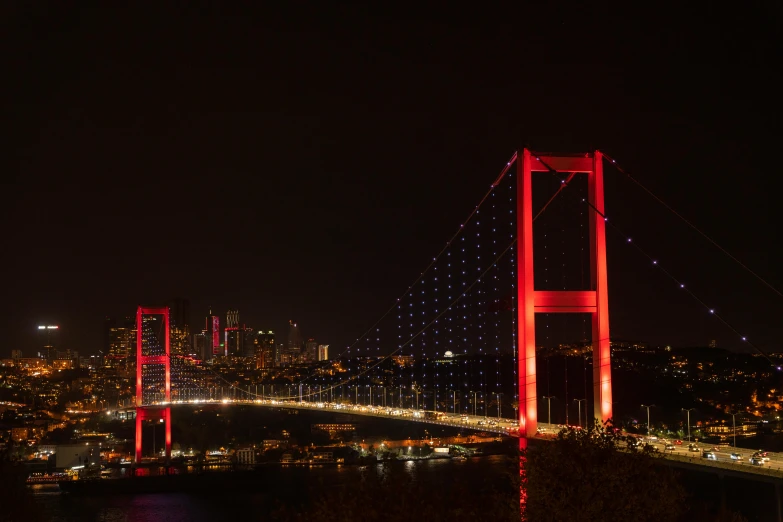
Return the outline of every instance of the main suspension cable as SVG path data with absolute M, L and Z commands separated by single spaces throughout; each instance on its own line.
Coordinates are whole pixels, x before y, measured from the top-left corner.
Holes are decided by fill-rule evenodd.
M 638 180 L 624 169 L 612 158 L 605 153 L 601 152 L 606 159 L 610 161 L 617 171 L 621 173 L 638 186 L 656 201 L 695 231 L 725 255 L 732 260 L 779 296 L 783 298 L 783 293 L 779 290 L 763 277 L 749 267 L 726 249 L 716 242 L 715 240 L 678 212 Z
M 695 300 L 740 338 L 740 340 L 755 350 L 771 364 L 776 365 L 767 353 L 750 341 L 746 336 L 741 334 L 736 328 L 720 315 L 697 295 L 688 288 L 686 288 L 685 284 L 670 272 L 660 265 L 656 259 L 650 255 L 636 243 L 633 242 L 631 237 L 626 234 L 618 227 L 613 223 L 609 221 L 607 216 L 593 205 L 586 198 L 582 198 L 582 202 L 587 204 L 590 209 L 603 219 L 616 232 L 627 241 L 625 242 L 631 244 L 656 267 L 660 269 L 663 273 L 689 294 Z M 531 152 L 536 158 L 549 172 L 562 182 L 565 182 L 559 175 L 558 171 L 549 165 L 537 155 Z

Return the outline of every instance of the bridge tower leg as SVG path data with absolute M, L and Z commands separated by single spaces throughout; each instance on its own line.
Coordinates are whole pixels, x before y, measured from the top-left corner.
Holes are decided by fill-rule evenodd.
M 537 408 L 535 322 L 535 313 L 591 313 L 592 325 L 594 372 L 593 379 L 594 397 L 594 417 L 604 422 L 612 417 L 611 367 L 608 306 L 606 248 L 604 208 L 602 154 L 597 151 L 591 154 L 565 155 L 542 154 L 533 156 L 529 150 L 524 149 L 517 159 L 517 294 L 519 409 L 520 436 L 533 437 L 537 431 Z M 552 172 L 568 174 L 566 184 L 578 173 L 588 175 L 588 202 L 591 207 L 589 225 L 590 234 L 591 290 L 565 291 L 536 291 L 534 287 L 532 172 Z
M 594 418 L 604 422 L 612 418 L 611 354 L 610 346 L 606 249 L 604 192 L 602 154 L 597 150 L 593 155 L 594 170 L 588 174 L 588 201 L 591 206 L 589 214 L 590 218 L 591 277 L 595 296 L 595 308 L 592 314 L 593 380 L 594 392 Z
M 136 425 L 135 448 L 135 462 L 140 464 L 142 456 L 142 428 L 144 420 L 153 420 L 165 423 L 165 447 L 166 461 L 170 461 L 171 453 L 171 413 L 169 404 L 171 400 L 170 371 L 170 321 L 168 308 L 150 308 L 138 306 L 137 311 L 136 324 L 137 330 L 136 391 Z M 144 365 L 164 365 L 165 383 L 163 404 L 145 405 L 143 401 L 143 393 L 142 370 Z M 144 355 L 142 350 L 143 340 L 143 315 L 162 315 L 164 320 L 164 355 Z

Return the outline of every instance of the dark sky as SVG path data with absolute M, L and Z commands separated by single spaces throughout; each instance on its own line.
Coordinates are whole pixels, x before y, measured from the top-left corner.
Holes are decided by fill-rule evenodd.
M 156 305 L 175 297 L 189 297 L 196 321 L 211 305 L 221 316 L 234 307 L 251 327 L 283 329 L 289 318 L 298 321 L 304 335 L 341 347 L 365 330 L 415 278 L 482 195 L 516 147 L 562 151 L 606 150 L 656 193 L 777 288 L 781 289 L 778 194 L 781 132 L 781 12 L 776 3 L 726 12 L 700 10 L 578 11 L 503 9 L 458 11 L 446 3 L 427 8 L 316 7 L 291 1 L 275 9 L 201 2 L 175 8 L 142 1 L 126 7 L 92 7 L 60 2 L 7 2 L 2 8 L 4 160 L 1 212 L 4 232 L 1 355 L 37 348 L 36 324 L 59 323 L 63 346 L 94 353 L 100 345 L 102 317 L 132 314 L 137 304 Z M 765 350 L 781 348 L 783 300 L 607 168 L 607 210 L 613 222 L 640 240 L 733 324 Z M 612 335 L 678 345 L 705 344 L 711 338 L 728 347 L 738 346 L 734 335 L 614 238 L 609 244 Z

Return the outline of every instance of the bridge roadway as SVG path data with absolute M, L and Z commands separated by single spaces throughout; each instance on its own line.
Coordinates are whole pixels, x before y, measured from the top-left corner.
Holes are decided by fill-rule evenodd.
M 165 406 L 210 404 L 223 405 L 239 404 L 312 411 L 329 411 L 338 413 L 397 420 L 413 421 L 423 423 L 469 429 L 514 437 L 518 437 L 518 424 L 515 419 L 487 416 L 489 417 L 410 409 L 322 402 L 316 402 L 276 399 L 220 399 L 175 401 L 169 403 L 155 403 L 149 406 Z
M 239 404 L 310 411 L 329 411 L 337 413 L 406 421 L 467 429 L 515 437 L 520 437 L 517 420 L 500 417 L 469 415 L 430 411 L 337 403 L 299 401 L 298 400 L 271 399 L 222 399 L 175 401 L 168 403 L 157 403 L 150 406 L 198 405 L 203 404 L 230 405 Z M 768 459 L 762 465 L 752 464 L 749 459 L 756 450 L 719 446 L 717 450 L 712 450 L 713 445 L 698 443 L 698 451 L 690 450 L 687 442 L 683 441 L 682 445 L 674 445 L 675 450 L 665 450 L 666 445 L 674 441 L 664 439 L 648 440 L 640 437 L 640 443 L 647 443 L 659 451 L 675 466 L 694 468 L 700 466 L 714 472 L 735 475 L 752 475 L 762 480 L 779 483 L 783 478 L 783 453 L 768 453 Z M 539 422 L 540 438 L 544 440 L 553 436 L 565 426 Z M 706 450 L 716 455 L 714 459 L 702 457 Z M 732 452 L 739 458 L 731 458 Z

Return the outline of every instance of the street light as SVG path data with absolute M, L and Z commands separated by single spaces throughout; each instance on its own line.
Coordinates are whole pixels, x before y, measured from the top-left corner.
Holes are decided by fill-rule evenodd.
M 575 402 L 578 402 L 578 424 L 580 428 L 582 427 L 581 420 L 581 404 L 582 402 L 586 402 L 587 399 L 574 399 Z
M 648 405 L 646 405 L 642 404 L 641 407 L 647 409 L 647 434 L 649 438 L 650 432 L 650 408 L 655 406 L 654 404 Z
M 498 416 L 498 420 L 502 419 L 501 418 L 501 395 L 503 395 L 503 393 L 499 393 L 501 392 L 497 393 L 497 400 Z
M 689 412 L 697 410 L 694 408 L 689 408 L 687 409 L 685 408 L 680 409 L 687 412 L 687 421 L 688 425 L 687 428 L 687 432 L 688 442 L 690 443 L 691 439 L 690 430 L 690 422 L 689 418 L 691 413 Z
M 733 433 L 733 445 L 736 450 L 736 431 L 735 416 L 739 413 L 729 413 L 732 417 Z
M 552 396 L 544 396 L 543 398 L 548 400 L 548 423 L 551 429 L 551 399 L 556 397 Z

